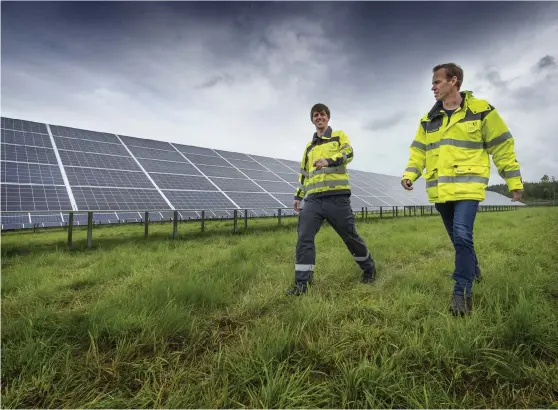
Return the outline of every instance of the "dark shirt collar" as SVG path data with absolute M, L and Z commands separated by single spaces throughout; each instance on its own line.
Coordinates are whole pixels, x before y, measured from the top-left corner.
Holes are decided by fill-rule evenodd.
M 440 115 L 441 115 L 441 111 L 443 110 L 443 102 L 441 101 L 437 101 L 432 108 L 428 114 L 428 118 L 431 120 L 436 117 Z M 464 92 L 460 92 L 462 99 L 460 106 L 462 110 L 465 106 L 467 97 L 467 93 L 463 91 Z
M 332 129 L 331 126 L 328 126 L 323 135 L 321 138 L 331 138 L 332 133 Z M 320 138 L 317 133 L 316 131 L 313 135 L 313 141 L 318 139 Z

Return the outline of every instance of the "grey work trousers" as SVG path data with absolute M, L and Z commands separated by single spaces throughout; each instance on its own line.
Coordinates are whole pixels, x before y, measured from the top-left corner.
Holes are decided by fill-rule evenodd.
M 351 206 L 349 194 L 342 195 L 331 195 L 319 197 L 311 197 L 306 199 L 303 207 L 299 213 L 298 226 L 298 241 L 296 247 L 295 281 L 299 283 L 307 283 L 313 276 L 316 256 L 315 243 L 315 237 L 322 225 L 324 220 L 328 222 L 342 239 L 355 261 L 363 271 L 370 270 L 375 267 L 375 263 L 364 240 L 358 235 L 354 221 L 354 216 Z

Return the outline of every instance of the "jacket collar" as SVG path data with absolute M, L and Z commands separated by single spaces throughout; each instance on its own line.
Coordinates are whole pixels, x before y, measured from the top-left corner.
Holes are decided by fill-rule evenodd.
M 441 111 L 443 110 L 443 102 L 441 101 L 437 101 L 432 108 L 428 114 L 428 118 L 431 120 L 441 115 Z M 472 92 L 470 91 L 461 91 L 460 94 L 462 98 L 462 101 L 459 108 L 464 109 L 467 105 L 467 101 L 470 96 L 472 96 Z
M 328 126 L 323 135 L 321 138 L 331 138 L 332 133 L 332 129 L 331 126 Z M 313 135 L 313 141 L 320 139 L 316 131 Z

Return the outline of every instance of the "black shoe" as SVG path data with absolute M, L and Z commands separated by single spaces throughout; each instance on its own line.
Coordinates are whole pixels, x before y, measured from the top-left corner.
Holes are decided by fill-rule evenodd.
M 291 296 L 299 296 L 305 294 L 307 291 L 307 284 L 298 282 L 300 283 L 295 283 L 294 287 L 286 291 L 286 295 Z
M 363 271 L 362 278 L 361 276 L 361 281 L 364 283 L 370 283 L 374 281 L 376 277 L 376 271 L 375 267 L 371 269 Z
M 458 295 L 454 294 L 452 297 L 451 304 L 449 309 L 453 316 L 462 316 L 469 315 L 472 311 L 473 307 L 472 306 L 472 298 L 467 296 L 467 298 L 462 295 Z

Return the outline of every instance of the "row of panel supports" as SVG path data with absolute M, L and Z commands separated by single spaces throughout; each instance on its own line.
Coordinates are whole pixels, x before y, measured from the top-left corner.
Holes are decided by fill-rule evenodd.
M 368 215 L 376 214 L 381 220 L 386 214 L 391 213 L 393 217 L 399 217 L 401 207 L 396 206 L 390 207 L 383 207 L 379 206 L 379 211 L 370 210 L 366 207 L 361 207 L 361 217 L 363 220 L 368 219 Z M 435 211 L 435 206 L 403 206 L 403 216 L 417 216 L 417 208 L 419 216 L 434 215 Z M 479 212 L 502 211 L 518 209 L 514 206 L 500 205 L 493 205 L 491 206 L 481 206 L 478 208 Z M 92 248 L 93 212 L 87 212 L 87 248 Z M 69 215 L 68 234 L 68 246 L 72 247 L 72 241 L 74 213 L 70 211 Z M 173 211 L 173 228 L 171 237 L 175 240 L 178 236 L 178 211 Z M 144 230 L 144 237 L 148 237 L 149 227 L 149 212 L 145 211 L 143 220 Z M 233 233 L 238 233 L 239 210 L 233 210 Z M 201 211 L 201 232 L 205 232 L 205 211 Z M 244 228 L 248 229 L 248 210 L 244 210 Z M 279 226 L 282 222 L 282 209 L 279 208 L 277 214 Z

